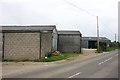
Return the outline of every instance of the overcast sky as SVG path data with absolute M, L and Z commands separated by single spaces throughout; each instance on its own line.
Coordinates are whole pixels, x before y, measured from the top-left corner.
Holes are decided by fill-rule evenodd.
M 97 36 L 96 29 L 97 22 L 96 17 L 97 15 L 99 18 L 100 36 L 106 37 L 112 40 L 113 42 L 115 39 L 115 32 L 118 36 L 118 1 L 120 0 L 0 0 L 0 11 L 1 9 L 0 18 L 0 24 L 3 25 L 35 25 L 50 24 L 54 24 L 56 25 L 58 30 L 79 30 L 82 34 L 84 36 Z

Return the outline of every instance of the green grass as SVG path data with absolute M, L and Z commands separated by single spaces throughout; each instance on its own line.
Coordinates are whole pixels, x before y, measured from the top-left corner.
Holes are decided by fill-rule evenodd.
M 107 51 L 112 51 L 117 49 L 119 49 L 114 47 L 110 47 L 105 50 Z
M 40 59 L 32 60 L 35 62 L 49 62 L 61 60 L 66 59 L 72 57 L 76 57 L 80 55 L 81 54 L 73 53 L 62 53 L 62 55 L 49 57 L 47 59 L 43 58 L 44 59 Z
M 21 60 L 17 60 L 9 59 L 4 59 L 1 61 L 6 62 L 24 62 L 33 61 L 31 60 L 25 59 Z
M 15 60 L 9 59 L 5 59 L 1 61 L 5 62 L 13 62 Z
M 28 61 L 35 62 L 49 62 L 61 60 L 66 59 L 72 57 L 76 57 L 80 55 L 79 53 L 61 53 L 63 54 L 58 56 L 54 56 L 48 57 L 46 60 L 45 58 L 32 60 L 25 59 L 23 60 L 16 60 L 8 59 L 4 59 L 3 62 L 30 62 Z

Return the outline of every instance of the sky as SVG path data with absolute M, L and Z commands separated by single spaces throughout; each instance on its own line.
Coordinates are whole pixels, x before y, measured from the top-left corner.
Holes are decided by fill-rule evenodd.
M 85 36 L 91 36 L 96 37 L 97 35 L 97 21 L 96 16 L 98 16 L 98 22 L 100 33 L 100 37 L 106 37 L 111 40 L 114 41 L 115 39 L 115 35 L 116 33 L 118 37 L 118 4 L 119 0 L 0 0 L 0 25 L 56 25 L 57 29 L 60 30 L 79 30 L 82 34 L 83 38 Z

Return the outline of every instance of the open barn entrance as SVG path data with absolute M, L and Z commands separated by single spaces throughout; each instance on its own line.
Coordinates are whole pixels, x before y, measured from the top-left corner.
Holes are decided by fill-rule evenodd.
M 97 41 L 88 41 L 88 48 L 92 48 L 93 49 L 97 48 Z

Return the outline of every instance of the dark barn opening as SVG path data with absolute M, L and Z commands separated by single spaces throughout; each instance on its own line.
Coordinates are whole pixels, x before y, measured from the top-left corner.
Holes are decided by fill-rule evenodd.
M 88 48 L 93 48 L 91 49 L 97 48 L 97 41 L 88 41 Z

